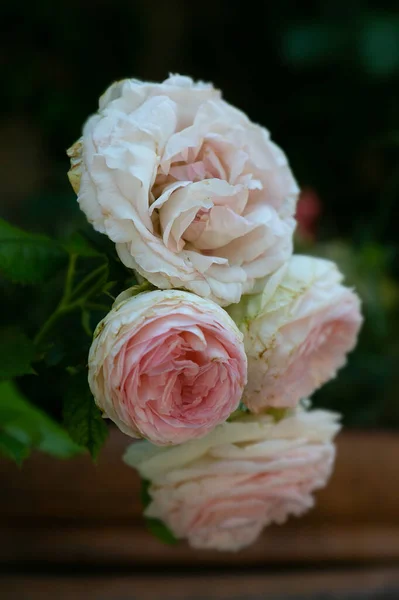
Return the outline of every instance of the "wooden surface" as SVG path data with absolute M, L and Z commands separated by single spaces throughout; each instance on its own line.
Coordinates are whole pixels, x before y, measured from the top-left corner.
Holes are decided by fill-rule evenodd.
M 317 508 L 302 519 L 292 519 L 284 526 L 267 528 L 258 543 L 237 554 L 207 552 L 190 550 L 183 542 L 174 547 L 164 546 L 146 532 L 140 517 L 139 482 L 134 472 L 122 463 L 121 456 L 129 440 L 114 429 L 96 467 L 86 456 L 66 462 L 61 462 L 39 454 L 34 456 L 19 470 L 9 462 L 0 461 L 1 492 L 0 497 L 0 563 L 9 566 L 45 564 L 90 566 L 95 565 L 122 566 L 139 569 L 146 565 L 191 566 L 263 566 L 295 564 L 321 564 L 375 562 L 387 564 L 399 560 L 399 436 L 390 433 L 346 432 L 338 437 L 337 467 L 329 486 L 317 494 Z
M 395 590 L 399 590 L 399 569 L 376 568 L 366 572 L 362 570 L 336 571 L 321 573 L 314 572 L 285 574 L 229 575 L 214 575 L 189 576 L 185 575 L 175 576 L 156 575 L 118 576 L 107 577 L 101 576 L 68 577 L 46 576 L 9 576 L 0 578 L 0 598 L 8 600 L 133 600 L 137 599 L 154 600 L 236 600 L 278 600 L 285 598 L 300 600 L 310 598 L 320 600 L 362 600 L 362 596 L 367 600 L 397 600 L 398 596 Z

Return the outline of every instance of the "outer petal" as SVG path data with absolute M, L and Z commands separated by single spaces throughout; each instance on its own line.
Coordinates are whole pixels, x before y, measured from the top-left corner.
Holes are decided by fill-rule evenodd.
M 338 369 L 345 365 L 347 354 L 354 348 L 362 321 L 359 299 L 354 292 L 341 284 L 342 276 L 335 264 L 324 260 L 302 256 L 293 256 L 288 263 L 274 274 L 267 283 L 262 293 L 257 296 L 243 299 L 241 304 L 228 310 L 244 332 L 245 346 L 248 356 L 248 384 L 244 393 L 244 400 L 251 410 L 258 412 L 269 406 L 282 407 L 293 407 L 303 398 L 307 397 L 324 383 L 335 376 Z
M 89 383 L 96 402 L 106 416 L 112 419 L 125 434 L 135 437 L 143 436 L 160 445 L 179 443 L 204 436 L 233 412 L 239 403 L 246 380 L 246 357 L 241 333 L 226 312 L 214 303 L 183 291 L 156 291 L 134 295 L 134 290 L 125 292 L 118 298 L 112 310 L 96 329 L 89 356 Z
M 265 129 L 250 122 L 247 116 L 221 99 L 219 91 L 209 84 L 193 82 L 190 78 L 173 75 L 160 84 L 126 80 L 113 84 L 100 99 L 99 112 L 86 122 L 81 140 L 70 149 L 71 165 L 69 176 L 81 208 L 95 228 L 115 241 L 121 261 L 161 289 L 183 288 L 213 300 L 222 306 L 239 301 L 243 293 L 254 293 L 291 255 L 295 205 L 298 189 L 282 151 L 271 142 L 269 134 Z

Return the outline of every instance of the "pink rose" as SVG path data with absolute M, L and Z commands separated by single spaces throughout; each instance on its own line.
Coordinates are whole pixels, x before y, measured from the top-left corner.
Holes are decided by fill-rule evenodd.
M 192 547 L 234 551 L 253 543 L 264 527 L 272 523 L 284 523 L 289 515 L 299 516 L 314 505 L 313 492 L 326 484 L 333 466 L 335 451 L 332 439 L 339 429 L 337 422 L 338 415 L 321 410 L 306 412 L 299 409 L 276 424 L 270 416 L 246 416 L 232 422 L 226 422 L 203 439 L 170 449 L 157 449 L 147 442 L 132 444 L 123 458 L 127 464 L 138 469 L 141 476 L 151 482 L 149 490 L 152 500 L 145 512 L 146 516 L 162 519 L 177 538 L 187 538 Z
M 89 383 L 96 402 L 106 417 L 111 418 L 124 433 L 133 437 L 145 437 L 158 445 L 177 444 L 203 436 L 228 417 L 238 406 L 246 380 L 247 363 L 241 334 L 227 313 L 215 303 L 186 292 L 172 290 L 150 292 L 132 296 L 132 291 L 124 292 L 117 300 L 112 310 L 97 327 L 89 356 Z
M 241 323 L 248 360 L 248 382 L 243 399 L 252 412 L 258 412 L 269 406 L 278 407 L 293 407 L 303 398 L 310 396 L 316 389 L 335 376 L 338 369 L 345 365 L 347 353 L 354 348 L 362 321 L 359 299 L 355 293 L 341 284 L 342 276 L 333 262 L 305 256 L 293 256 L 287 264 L 271 277 L 262 294 L 245 298 L 240 305 L 233 306 L 228 311 L 237 323 Z
M 245 115 L 221 99 L 221 94 L 209 84 L 195 83 L 189 77 L 173 76 L 159 85 L 130 80 L 114 83 L 100 99 L 99 112 L 87 121 L 81 138 L 68 152 L 71 159 L 70 180 L 77 194 L 80 206 L 94 227 L 115 242 L 119 256 L 125 265 L 136 270 L 159 289 L 185 288 L 203 297 L 212 299 L 222 306 L 238 301 L 243 293 L 252 293 L 256 281 L 261 285 L 265 278 L 283 264 L 291 254 L 295 207 L 298 189 L 283 153 L 270 139 L 268 131 L 250 121 Z

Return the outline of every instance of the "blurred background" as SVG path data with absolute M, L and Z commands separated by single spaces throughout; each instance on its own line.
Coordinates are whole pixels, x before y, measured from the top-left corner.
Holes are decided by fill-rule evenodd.
M 399 14 L 397 1 L 363 0 L 254 2 L 222 0 L 193 3 L 182 0 L 118 0 L 111 3 L 105 0 L 39 0 L 34 3 L 22 0 L 3 6 L 2 60 L 4 113 L 0 124 L 1 216 L 28 229 L 61 235 L 86 226 L 66 177 L 68 161 L 64 151 L 79 137 L 83 121 L 96 110 L 98 97 L 113 80 L 129 77 L 158 81 L 175 72 L 210 81 L 223 90 L 225 99 L 245 111 L 251 119 L 269 128 L 274 139 L 285 151 L 303 191 L 298 206 L 297 251 L 318 254 L 337 260 L 349 284 L 356 286 L 362 298 L 366 320 L 359 345 L 341 376 L 316 395 L 315 402 L 343 411 L 346 425 L 360 427 L 399 427 L 399 263 L 398 259 L 399 141 Z M 5 307 L 10 319 L 17 318 L 18 303 Z
M 0 178 L 2 189 L 0 216 L 30 230 L 62 236 L 87 225 L 66 176 L 69 165 L 65 150 L 79 137 L 84 120 L 97 109 L 98 97 L 113 80 L 128 77 L 161 81 L 172 71 L 212 82 L 224 91 L 224 98 L 270 130 L 273 138 L 285 151 L 303 191 L 298 204 L 296 250 L 337 260 L 348 284 L 356 287 L 362 299 L 365 321 L 358 346 L 340 376 L 315 395 L 314 403 L 341 411 L 348 429 L 339 437 L 337 469 L 329 487 L 318 496 L 318 508 L 299 522 L 293 518 L 285 527 L 269 527 L 258 543 L 239 555 L 188 552 L 186 546 L 164 547 L 144 531 L 139 500 L 139 482 L 120 460 L 127 439 L 114 429 L 96 467 L 86 455 L 62 464 L 45 455 L 34 455 L 20 470 L 4 460 L 0 466 L 2 538 L 0 548 L 1 598 L 64 598 L 161 598 L 201 598 L 204 569 L 213 570 L 207 589 L 207 598 L 277 598 L 285 590 L 290 598 L 389 598 L 399 598 L 399 580 L 397 568 L 399 553 L 399 483 L 397 478 L 399 410 L 399 9 L 396 1 L 376 0 L 294 1 L 204 0 L 200 3 L 183 0 L 18 0 L 2 6 L 3 115 L 0 121 Z M 17 322 L 22 311 L 33 313 L 46 305 L 52 289 L 17 288 L 17 295 L 0 286 L 0 311 L 8 325 Z M 22 380 L 34 402 L 57 414 L 62 401 L 56 368 L 44 387 L 34 375 Z M 122 573 L 136 574 L 134 583 Z M 377 569 L 363 571 L 371 562 Z M 331 565 L 343 570 L 332 574 Z

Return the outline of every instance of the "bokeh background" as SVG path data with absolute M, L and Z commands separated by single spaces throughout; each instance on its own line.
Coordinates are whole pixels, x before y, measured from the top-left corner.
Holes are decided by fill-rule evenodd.
M 298 209 L 297 251 L 322 255 L 336 260 L 347 277 L 347 284 L 356 286 L 362 298 L 366 320 L 358 347 L 340 377 L 315 395 L 315 403 L 343 411 L 346 426 L 398 428 L 399 424 L 399 109 L 399 14 L 397 1 L 363 0 L 251 2 L 238 0 L 203 0 L 200 4 L 181 0 L 57 0 L 8 2 L 2 9 L 3 116 L 0 123 L 0 175 L 2 194 L 0 215 L 20 226 L 61 236 L 86 225 L 66 176 L 69 164 L 64 151 L 79 137 L 83 121 L 96 109 L 98 97 L 113 80 L 129 77 L 158 81 L 175 72 L 212 82 L 223 91 L 225 98 L 270 130 L 274 140 L 284 149 L 303 191 Z M 7 319 L 17 320 L 22 303 L 6 304 Z

